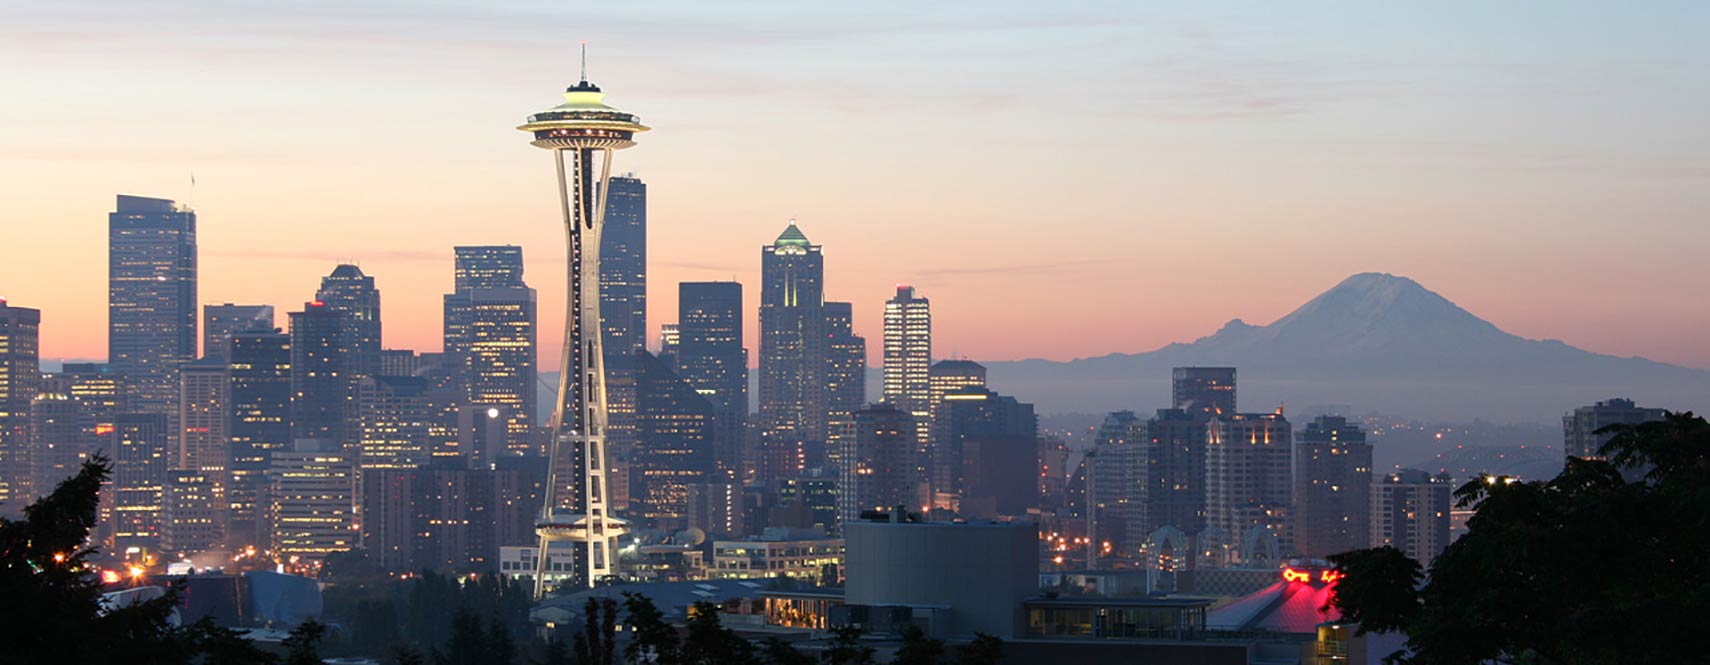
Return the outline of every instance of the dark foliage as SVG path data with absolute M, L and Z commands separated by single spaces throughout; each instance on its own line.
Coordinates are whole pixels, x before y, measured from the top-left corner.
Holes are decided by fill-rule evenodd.
M 962 646 L 958 651 L 957 665 L 995 665 L 1003 660 L 1004 643 L 1000 638 L 984 633 L 976 633 L 975 638 L 967 645 Z
M 944 642 L 931 638 L 918 626 L 910 624 L 904 631 L 901 644 L 891 665 L 938 665 L 944 661 Z
M 791 644 L 777 637 L 770 637 L 763 644 L 760 650 L 760 662 L 766 665 L 813 665 L 814 659 L 798 650 Z
M 1487 476 L 1456 491 L 1459 506 L 1477 506 L 1467 534 L 1449 546 L 1431 565 L 1424 586 L 1415 591 L 1416 569 L 1393 562 L 1393 555 L 1356 552 L 1338 558 L 1346 573 L 1333 602 L 1345 615 L 1373 622 L 1372 629 L 1403 629 L 1409 651 L 1391 655 L 1396 662 L 1458 665 L 1490 662 L 1579 664 L 1701 662 L 1698 619 L 1710 612 L 1710 423 L 1689 414 L 1669 414 L 1663 421 L 1606 428 L 1614 435 L 1599 453 L 1604 459 L 1572 459 L 1558 476 L 1546 482 L 1520 482 Z
M 625 650 L 625 658 L 632 663 L 656 663 L 662 665 L 675 665 L 680 662 L 679 655 L 678 635 L 675 629 L 663 620 L 663 615 L 645 595 L 624 592 L 624 607 L 631 639 Z
M 874 648 L 861 644 L 860 639 L 863 632 L 859 627 L 847 626 L 830 629 L 833 636 L 828 647 L 821 654 L 821 661 L 827 665 L 872 665 L 876 662 Z

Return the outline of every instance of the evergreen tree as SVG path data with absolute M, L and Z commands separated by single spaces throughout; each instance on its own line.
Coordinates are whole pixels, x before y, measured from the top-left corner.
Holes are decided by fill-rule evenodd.
M 486 649 L 490 657 L 486 662 L 495 665 L 513 665 L 516 659 L 517 648 L 508 628 L 496 619 L 489 624 L 488 639 Z
M 487 635 L 478 619 L 468 610 L 458 608 L 453 617 L 451 634 L 443 654 L 436 654 L 436 661 L 441 665 L 487 665 L 489 656 Z
M 1613 435 L 1598 453 L 1603 459 L 1570 459 L 1563 472 L 1545 483 L 1486 476 L 1456 491 L 1458 506 L 1475 508 L 1466 533 L 1435 558 L 1420 588 L 1418 564 L 1393 551 L 1363 550 L 1331 557 L 1344 573 L 1331 603 L 1362 632 L 1400 630 L 1406 633 L 1408 652 L 1391 654 L 1391 661 L 1456 665 L 1492 662 L 1581 664 L 1703 662 L 1700 620 L 1710 609 L 1710 464 L 1710 423 L 1689 413 L 1667 415 L 1663 421 L 1604 428 Z
M 733 631 L 722 626 L 719 619 L 719 607 L 711 602 L 699 601 L 691 607 L 687 630 L 681 649 L 681 662 L 685 665 L 736 665 L 755 662 L 753 645 Z
M 821 653 L 821 661 L 826 665 L 875 665 L 875 649 L 860 642 L 860 638 L 863 633 L 862 629 L 852 626 L 846 626 L 831 629 L 833 636 L 827 649 Z
M 323 661 L 318 654 L 317 649 L 326 632 L 326 626 L 313 619 L 308 619 L 292 629 L 282 644 L 286 651 L 285 665 L 322 665 Z
M 655 663 L 661 665 L 677 665 L 679 649 L 677 631 L 663 620 L 663 615 L 646 595 L 624 592 L 624 603 L 631 639 L 625 650 L 626 659 L 631 663 Z
M 1003 660 L 1004 643 L 1000 638 L 984 633 L 977 633 L 972 641 L 958 650 L 957 665 L 995 665 Z
M 766 665 L 813 665 L 814 659 L 798 650 L 791 644 L 777 637 L 768 637 L 761 648 L 760 661 Z
M 215 625 L 211 618 L 205 617 L 187 629 L 186 634 L 202 657 L 201 665 L 274 665 L 278 663 L 277 656 L 263 651 L 233 630 Z
M 919 626 L 911 624 L 903 631 L 901 644 L 891 665 L 938 665 L 943 660 L 944 644 L 941 640 L 930 638 Z

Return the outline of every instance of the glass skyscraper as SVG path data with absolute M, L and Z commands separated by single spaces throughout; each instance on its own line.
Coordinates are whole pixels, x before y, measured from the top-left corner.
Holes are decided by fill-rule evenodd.
M 738 479 L 741 473 L 741 439 L 748 408 L 748 354 L 743 345 L 743 307 L 742 286 L 735 282 L 684 282 L 679 285 L 679 302 L 676 342 L 672 350 L 678 375 L 692 387 L 711 402 L 716 412 L 714 427 L 715 457 L 727 480 Z
M 290 450 L 292 441 L 291 413 L 292 403 L 292 355 L 291 336 L 275 331 L 236 333 L 231 340 L 230 373 L 231 377 L 230 400 L 232 412 L 229 425 L 231 441 L 229 446 L 231 487 L 228 493 L 232 514 L 231 534 L 235 545 L 261 545 L 268 542 L 262 528 L 267 508 L 261 504 L 267 485 L 266 473 L 272 453 Z
M 40 378 L 38 335 L 40 320 L 40 310 L 12 306 L 0 298 L 0 502 L 0 509 L 10 513 L 20 510 L 31 495 L 32 466 L 30 438 L 30 425 L 31 404 L 39 390 Z
M 821 246 L 812 244 L 792 220 L 773 243 L 762 248 L 762 285 L 759 319 L 761 329 L 758 390 L 759 419 L 764 436 L 769 438 L 825 441 L 827 430 L 825 388 L 826 353 L 823 302 L 824 265 Z
M 456 248 L 454 292 L 444 296 L 444 349 L 450 361 L 458 367 L 456 382 L 466 403 L 498 408 L 506 419 L 506 448 L 515 453 L 526 452 L 529 445 L 537 391 L 536 357 L 537 323 L 536 293 L 523 282 L 523 264 L 520 246 L 467 246 Z
M 610 178 L 600 250 L 601 323 L 607 357 L 628 357 L 645 347 L 646 323 L 647 227 L 646 184 L 632 174 Z
M 227 303 L 216 305 L 204 305 L 203 310 L 203 358 L 229 358 L 230 338 L 234 333 L 256 331 L 268 331 L 274 328 L 275 309 L 270 305 L 241 305 Z
M 132 412 L 165 414 L 175 419 L 179 365 L 197 358 L 197 270 L 196 213 L 169 200 L 119 195 L 115 212 L 109 214 L 109 361 L 112 371 L 124 378 Z

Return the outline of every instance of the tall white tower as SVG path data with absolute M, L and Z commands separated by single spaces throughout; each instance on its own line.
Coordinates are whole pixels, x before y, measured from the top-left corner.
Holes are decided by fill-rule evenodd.
M 562 214 L 568 249 L 568 282 L 565 333 L 549 457 L 549 470 L 544 505 L 535 529 L 541 543 L 535 577 L 535 596 L 545 595 L 549 543 L 566 540 L 577 544 L 572 582 L 590 587 L 616 570 L 616 539 L 626 531 L 627 523 L 609 513 L 605 480 L 607 405 L 600 324 L 600 238 L 604 226 L 605 202 L 598 192 L 607 192 L 613 151 L 634 146 L 633 134 L 648 130 L 637 117 L 604 104 L 604 94 L 586 79 L 585 46 L 582 79 L 563 94 L 564 103 L 531 116 L 518 129 L 532 134 L 532 145 L 552 151 L 556 167 Z

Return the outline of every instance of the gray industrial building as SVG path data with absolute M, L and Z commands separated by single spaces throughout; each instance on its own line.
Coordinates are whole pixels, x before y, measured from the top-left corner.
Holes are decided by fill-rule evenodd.
M 1010 639 L 1025 633 L 1023 600 L 1038 593 L 1037 525 L 1029 522 L 975 522 L 967 523 L 911 522 L 894 512 L 890 521 L 859 521 L 845 524 L 845 603 L 851 608 L 911 608 L 914 619 L 926 618 L 931 635 L 963 639 L 979 632 Z

